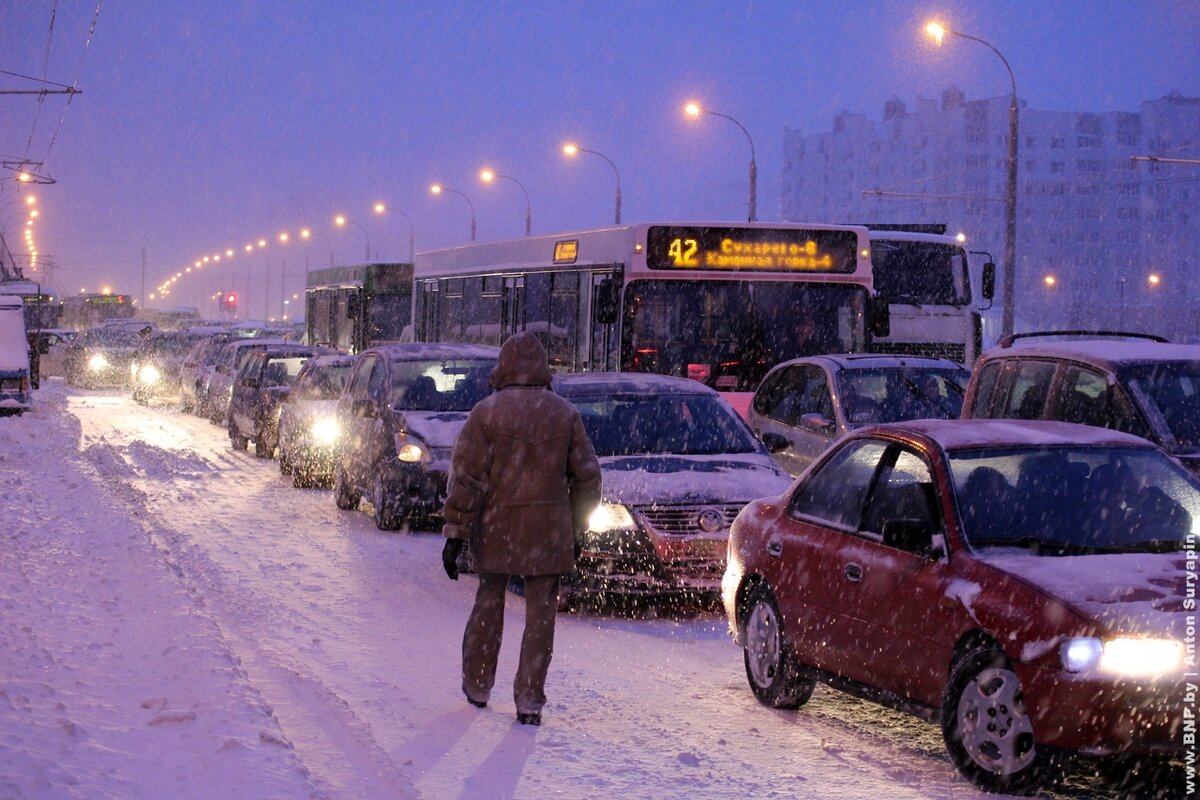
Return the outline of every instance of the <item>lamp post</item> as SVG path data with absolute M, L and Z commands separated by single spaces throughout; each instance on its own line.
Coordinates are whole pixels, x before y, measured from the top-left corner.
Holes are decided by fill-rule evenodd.
M 467 203 L 470 209 L 471 216 L 470 221 L 470 241 L 474 242 L 476 239 L 476 218 L 474 206 L 468 196 L 460 191 L 446 187 L 436 183 L 431 185 L 430 190 L 432 194 L 437 195 L 444 193 L 454 194 L 463 198 Z
M 1010 77 L 1011 93 L 1008 121 L 1008 156 L 1005 199 L 1006 203 L 1005 238 L 1005 252 L 1003 270 L 1002 319 L 1002 336 L 1010 336 L 1013 332 L 1015 311 L 1015 251 L 1017 216 L 1018 112 L 1018 102 L 1015 76 L 1007 60 L 996 47 L 983 39 L 947 28 L 933 21 L 925 29 L 933 37 L 939 46 L 946 34 L 960 37 L 984 45 L 999 57 Z
M 517 185 L 521 190 L 525 198 L 525 236 L 531 236 L 531 208 L 529 195 L 523 184 L 515 178 L 509 175 L 496 173 L 491 169 L 485 168 L 480 171 L 479 176 L 482 182 L 486 184 L 492 184 L 497 178 L 507 180 Z
M 398 214 L 406 220 L 408 227 L 409 234 L 408 241 L 409 264 L 414 263 L 414 227 L 411 218 L 405 212 L 395 208 L 390 207 L 380 201 L 374 204 L 373 210 L 378 215 L 382 215 L 390 211 Z
M 753 222 L 757 221 L 756 206 L 756 192 L 757 172 L 754 143 L 749 133 L 740 122 L 731 116 L 704 108 L 696 102 L 689 102 L 684 107 L 684 111 L 687 116 L 697 119 L 703 114 L 707 114 L 725 119 L 735 124 L 745 135 L 750 146 L 751 156 L 749 167 L 749 188 L 748 221 Z
M 563 153 L 568 156 L 573 156 L 579 153 L 586 153 L 598 156 L 608 163 L 612 169 L 616 178 L 615 207 L 614 223 L 618 226 L 621 222 L 621 210 L 622 198 L 620 184 L 620 175 L 614 163 L 605 155 L 598 151 L 579 147 L 571 142 L 563 146 Z
M 329 263 L 330 267 L 334 267 L 334 250 L 332 240 L 328 237 L 322 234 L 317 233 L 308 228 L 302 228 L 299 233 L 301 239 L 306 241 L 306 274 L 309 266 L 307 242 L 311 237 L 315 236 L 326 241 L 329 247 Z
M 358 228 L 363 233 L 365 242 L 365 263 L 371 261 L 370 250 L 369 235 L 364 226 L 357 222 L 348 219 L 343 215 L 339 214 L 334 219 L 335 226 L 344 227 L 348 224 L 351 224 Z

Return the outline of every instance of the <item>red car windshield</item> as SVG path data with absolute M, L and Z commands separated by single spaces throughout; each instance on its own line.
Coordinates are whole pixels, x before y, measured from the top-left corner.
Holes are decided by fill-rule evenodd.
M 949 457 L 963 532 L 971 547 L 1021 547 L 1049 556 L 1085 553 L 1174 551 L 1181 548 L 1186 537 L 1200 527 L 1200 487 L 1193 476 L 1158 450 L 1110 447 L 1048 447 L 1004 448 L 952 452 Z

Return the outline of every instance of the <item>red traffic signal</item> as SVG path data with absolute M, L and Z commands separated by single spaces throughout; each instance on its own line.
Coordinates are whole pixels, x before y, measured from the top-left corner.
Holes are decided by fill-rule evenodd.
M 225 300 L 226 304 L 230 306 L 236 306 L 237 302 L 237 295 L 231 292 L 226 295 Z

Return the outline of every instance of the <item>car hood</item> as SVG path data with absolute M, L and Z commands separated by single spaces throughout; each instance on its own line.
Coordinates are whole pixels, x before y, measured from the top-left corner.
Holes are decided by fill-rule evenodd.
M 762 497 L 778 495 L 787 489 L 792 480 L 769 457 L 754 453 L 750 454 L 613 456 L 600 458 L 604 500 L 631 505 L 689 503 L 726 503 L 745 502 Z
M 1143 553 L 1064 556 L 1036 556 L 1024 550 L 1003 549 L 975 555 L 980 561 L 1028 583 L 1073 607 L 1109 633 L 1172 638 L 1183 642 L 1186 623 L 1184 599 L 1187 572 L 1184 553 Z
M 332 418 L 336 416 L 338 399 L 316 400 L 301 400 L 291 399 L 286 406 L 285 413 L 302 420 L 314 420 L 324 417 Z
M 434 452 L 446 451 L 447 455 L 467 419 L 468 412 L 424 412 L 407 410 L 403 411 L 398 410 L 394 413 L 401 428 L 414 434 L 425 442 Z

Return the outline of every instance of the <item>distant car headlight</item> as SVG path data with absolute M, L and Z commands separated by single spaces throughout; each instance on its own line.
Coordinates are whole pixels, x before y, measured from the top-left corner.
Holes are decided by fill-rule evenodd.
M 333 444 L 340 437 L 340 427 L 336 419 L 331 417 L 325 417 L 316 421 L 311 425 L 310 432 L 314 440 L 322 444 Z
M 621 504 L 601 502 L 588 518 L 588 530 L 595 533 L 603 533 L 615 530 L 628 530 L 636 528 L 636 524 L 631 513 L 627 507 Z
M 109 367 L 109 361 L 103 354 L 97 353 L 89 357 L 88 364 L 89 368 L 93 371 L 100 371 Z
M 1095 670 L 1114 675 L 1128 677 L 1151 677 L 1174 672 L 1182 664 L 1183 648 L 1180 642 L 1161 639 L 1119 638 L 1104 640 L 1089 637 L 1069 639 L 1063 643 L 1060 650 L 1063 666 L 1068 672 L 1079 673 Z
M 162 375 L 159 369 L 153 365 L 146 365 L 139 370 L 137 374 L 138 379 L 142 384 L 151 385 L 156 383 L 161 380 Z
M 395 443 L 398 461 L 409 463 L 423 463 L 430 461 L 430 455 L 426 447 L 419 439 L 403 434 L 397 434 Z

